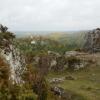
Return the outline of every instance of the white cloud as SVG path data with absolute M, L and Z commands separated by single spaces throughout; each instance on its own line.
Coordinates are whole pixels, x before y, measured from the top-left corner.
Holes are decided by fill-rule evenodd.
M 87 29 L 91 29 L 96 27 L 100 27 L 100 11 L 99 13 L 100 7 L 100 0 L 0 0 L 0 23 L 7 25 L 12 30 L 53 30 L 74 30 Z

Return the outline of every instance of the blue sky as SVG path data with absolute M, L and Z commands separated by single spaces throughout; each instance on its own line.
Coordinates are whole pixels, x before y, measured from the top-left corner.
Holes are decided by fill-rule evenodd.
M 93 29 L 97 27 L 100 27 L 100 0 L 0 0 L 0 23 L 5 25 L 9 27 L 11 29 L 9 30 L 26 31 L 59 31 L 76 30 L 82 30 Z

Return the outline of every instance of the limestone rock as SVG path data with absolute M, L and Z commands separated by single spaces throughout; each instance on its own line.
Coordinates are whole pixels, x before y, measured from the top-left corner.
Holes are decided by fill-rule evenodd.
M 88 32 L 85 36 L 85 42 L 83 48 L 85 51 L 92 52 L 92 53 L 95 52 L 100 52 L 100 28 L 96 28 L 98 29 L 95 29 L 91 31 Z
M 54 78 L 49 81 L 51 84 L 55 84 L 62 83 L 65 79 L 65 77 L 60 77 L 62 78 Z

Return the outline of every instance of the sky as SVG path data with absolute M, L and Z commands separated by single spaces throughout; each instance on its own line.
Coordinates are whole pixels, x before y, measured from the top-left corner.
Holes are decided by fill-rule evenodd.
M 100 27 L 100 0 L 0 0 L 0 24 L 6 25 L 10 30 L 21 31 L 61 31 L 78 30 L 84 30 L 93 29 L 99 27 Z

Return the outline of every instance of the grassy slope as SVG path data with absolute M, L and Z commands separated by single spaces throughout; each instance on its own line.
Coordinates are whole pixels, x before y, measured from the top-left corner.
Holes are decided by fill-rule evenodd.
M 49 36 L 48 37 L 53 40 L 55 40 L 61 43 L 62 44 L 64 44 L 67 49 L 65 50 L 70 50 L 77 49 L 82 47 L 84 43 L 84 37 L 87 31 L 76 31 L 78 32 L 73 32 L 59 33 L 55 33 L 49 34 Z
M 86 98 L 88 99 L 86 100 L 100 100 L 100 65 L 94 65 L 96 64 L 89 66 L 86 68 L 85 69 L 74 72 L 70 72 L 56 73 L 51 73 L 47 76 L 50 78 L 57 77 L 62 77 L 70 74 L 71 75 L 75 77 L 77 79 L 75 80 L 66 80 L 63 82 L 59 84 L 57 84 L 61 87 L 62 87 L 67 90 L 74 91 L 72 92 L 77 93 L 84 96 Z M 100 58 L 99 59 L 100 61 Z

